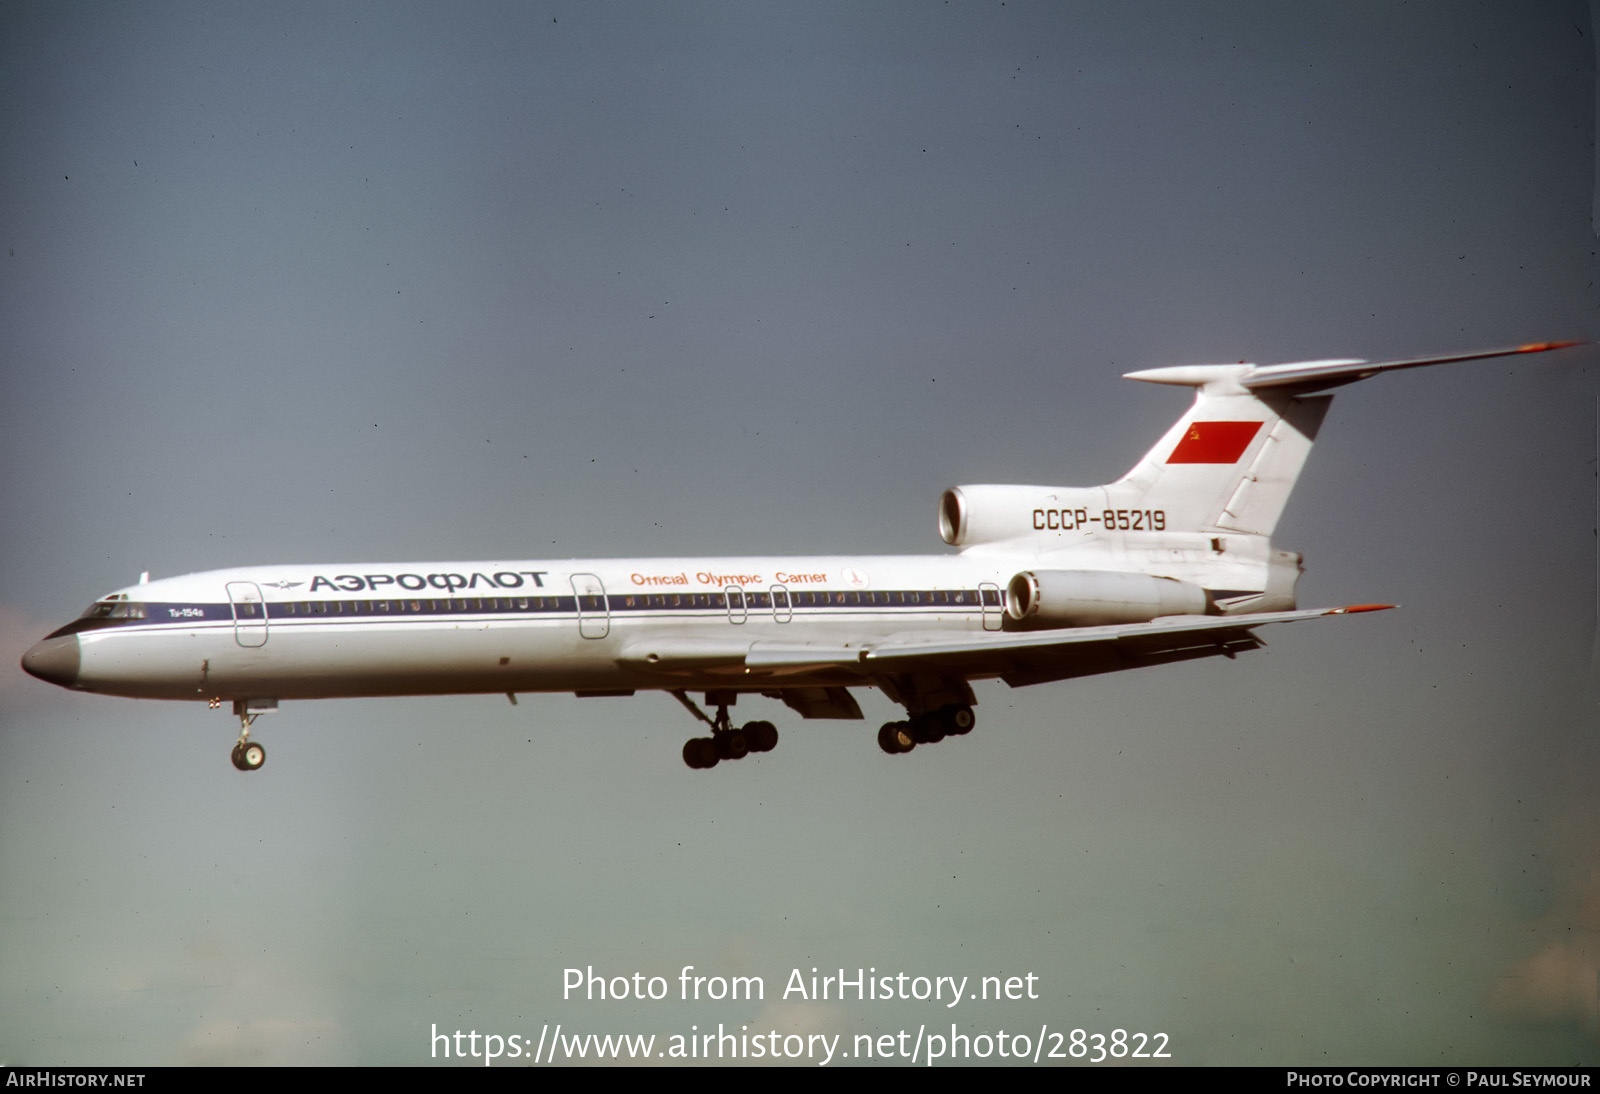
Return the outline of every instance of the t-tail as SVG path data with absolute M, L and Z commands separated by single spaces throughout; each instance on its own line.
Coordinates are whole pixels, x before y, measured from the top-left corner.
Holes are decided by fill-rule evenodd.
M 1271 548 L 1270 541 L 1333 398 L 1325 391 L 1391 370 L 1548 351 L 1582 343 L 1548 342 L 1490 351 L 1383 362 L 1339 359 L 1262 366 L 1246 364 L 1165 367 L 1127 373 L 1129 379 L 1195 388 L 1195 402 L 1124 477 L 1100 487 L 996 485 L 963 486 L 947 490 L 940 503 L 940 530 L 945 542 L 966 552 L 1034 555 L 1045 564 L 1075 571 L 1126 570 L 1204 587 L 1207 613 L 1292 609 L 1300 556 Z

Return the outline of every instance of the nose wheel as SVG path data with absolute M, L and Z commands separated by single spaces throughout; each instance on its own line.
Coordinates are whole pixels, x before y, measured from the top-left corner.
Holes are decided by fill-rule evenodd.
M 242 740 L 234 746 L 231 756 L 233 765 L 240 771 L 252 771 L 257 770 L 264 764 L 265 756 L 264 747 L 259 743 Z

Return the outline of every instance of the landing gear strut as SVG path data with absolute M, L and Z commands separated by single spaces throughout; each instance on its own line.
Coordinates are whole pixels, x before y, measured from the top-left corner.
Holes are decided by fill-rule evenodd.
M 709 769 L 723 760 L 739 760 L 751 753 L 767 752 L 774 748 L 778 739 L 777 728 L 769 721 L 751 721 L 739 727 L 732 726 L 728 711 L 736 696 L 730 692 L 707 692 L 707 703 L 716 707 L 716 718 L 710 717 L 680 689 L 670 693 L 693 714 L 711 728 L 711 736 L 693 738 L 685 743 L 682 753 L 685 764 L 693 769 Z

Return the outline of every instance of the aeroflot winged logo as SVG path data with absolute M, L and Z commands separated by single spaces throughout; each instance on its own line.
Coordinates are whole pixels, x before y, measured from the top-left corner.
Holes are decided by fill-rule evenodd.
M 1174 449 L 1167 462 L 1173 464 L 1232 464 L 1238 460 L 1259 430 L 1262 423 L 1253 421 L 1197 421 L 1192 423 L 1182 439 Z
M 475 572 L 470 575 L 459 573 L 413 573 L 341 574 L 330 577 L 320 574 L 313 576 L 310 591 L 314 593 L 325 589 L 343 592 L 378 591 L 388 585 L 411 591 L 420 591 L 430 588 L 450 593 L 460 590 L 498 590 L 524 588 L 523 574 L 529 578 L 532 586 L 543 588 L 547 570 L 520 570 L 516 571 Z M 283 586 L 282 582 L 268 584 Z

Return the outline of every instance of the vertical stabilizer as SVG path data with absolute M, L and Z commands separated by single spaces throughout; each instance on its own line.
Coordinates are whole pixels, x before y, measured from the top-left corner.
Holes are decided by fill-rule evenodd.
M 1331 402 L 1331 396 L 1306 397 L 1285 393 L 1255 394 L 1242 385 L 1253 366 L 1191 366 L 1134 373 L 1130 378 L 1196 387 L 1195 402 L 1128 474 L 1107 488 L 1115 497 L 1129 496 L 1125 504 L 1166 511 L 1167 531 L 1222 532 L 1270 535 L 1277 524 Z

